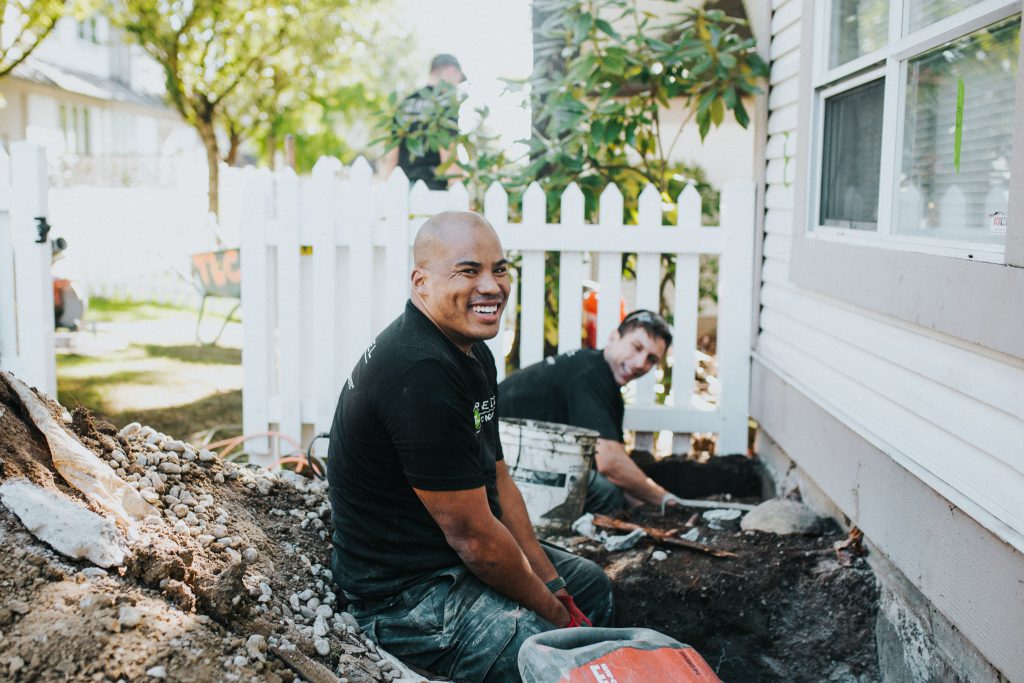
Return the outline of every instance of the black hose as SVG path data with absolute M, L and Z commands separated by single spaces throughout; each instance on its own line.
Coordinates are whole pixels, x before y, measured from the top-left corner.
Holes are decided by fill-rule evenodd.
M 325 438 L 329 438 L 331 434 L 324 432 L 316 435 L 310 442 L 307 448 L 306 454 L 307 462 L 310 467 L 311 471 L 315 477 L 322 480 L 325 479 L 325 474 L 320 471 L 313 461 L 312 452 L 313 446 L 318 439 Z

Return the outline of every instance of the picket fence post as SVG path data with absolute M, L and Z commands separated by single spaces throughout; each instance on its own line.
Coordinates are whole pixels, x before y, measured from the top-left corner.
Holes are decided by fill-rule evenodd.
M 57 392 L 54 341 L 54 312 L 51 273 L 52 252 L 49 238 L 41 239 L 37 229 L 37 218 L 47 218 L 47 193 L 48 187 L 47 164 L 44 147 L 33 143 L 16 142 L 11 145 L 11 159 L 0 158 L 0 181 L 6 200 L 0 206 L 6 206 L 10 218 L 0 228 L 0 251 L 10 249 L 10 255 L 0 263 L 0 289 L 8 290 L 0 302 L 3 306 L 0 342 L 3 366 L 16 372 L 23 381 L 55 398 Z
M 601 252 L 598 258 L 598 280 L 600 287 L 597 301 L 598 305 L 597 324 L 597 345 L 603 348 L 612 331 L 618 327 L 620 320 L 620 301 L 622 281 L 622 254 L 613 252 Z M 616 185 L 609 183 L 602 193 L 599 202 L 599 223 L 601 227 L 613 228 L 623 225 L 623 196 Z
M 687 404 L 694 391 L 696 364 L 696 351 L 699 309 L 699 286 L 700 256 L 696 254 L 676 253 L 675 258 L 675 269 L 673 315 L 673 338 L 674 354 L 672 368 L 672 393 L 676 401 L 685 396 Z M 684 188 L 677 201 L 677 225 L 679 230 L 696 231 L 701 226 L 701 197 L 695 186 L 691 183 Z
M 503 231 L 508 224 L 508 195 L 499 182 L 493 182 L 485 193 L 484 202 L 484 216 L 499 233 Z M 504 339 L 504 329 L 506 316 L 515 314 L 514 306 L 516 300 L 511 291 L 509 299 L 499 321 L 499 331 L 497 335 L 486 342 L 495 359 L 497 376 L 499 383 L 505 376 Z M 515 287 L 514 281 L 511 287 Z
M 544 342 L 545 252 L 532 250 L 522 252 L 521 281 L 521 310 L 519 351 L 521 368 L 543 360 Z M 539 184 L 535 180 L 528 187 L 524 194 L 522 202 L 522 227 L 544 226 L 546 222 L 546 196 Z
M 721 414 L 718 448 L 718 454 L 746 453 L 748 437 L 750 370 L 750 354 L 752 335 L 750 320 L 750 305 L 752 301 L 755 227 L 754 209 L 756 188 L 752 181 L 739 180 L 726 183 L 723 187 L 720 212 L 722 228 L 725 232 L 726 243 L 720 260 L 718 331 L 718 377 L 721 387 L 718 404 Z
M 568 250 L 560 252 L 558 288 L 559 293 L 558 316 L 558 352 L 563 353 L 581 348 L 582 332 L 582 303 L 583 251 Z M 561 227 L 578 228 L 584 225 L 585 200 L 582 191 L 576 183 L 571 182 L 561 196 Z
M 339 185 L 338 174 L 343 165 L 334 157 L 321 157 L 314 166 L 312 173 L 312 281 L 313 293 L 305 292 L 307 298 L 312 293 L 315 318 L 313 346 L 316 364 L 314 395 L 315 402 L 314 428 L 317 434 L 329 431 L 332 422 L 334 402 L 340 390 L 337 365 L 338 325 L 337 289 L 338 247 L 336 211 Z M 326 455 L 326 443 L 319 440 L 316 445 L 317 456 Z

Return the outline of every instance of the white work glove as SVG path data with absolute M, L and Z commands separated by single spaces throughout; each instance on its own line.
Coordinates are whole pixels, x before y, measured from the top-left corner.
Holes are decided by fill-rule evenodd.
M 667 505 L 672 504 L 672 505 L 681 506 L 683 505 L 683 499 L 671 493 L 666 493 L 661 500 L 660 506 L 661 514 L 664 516 Z

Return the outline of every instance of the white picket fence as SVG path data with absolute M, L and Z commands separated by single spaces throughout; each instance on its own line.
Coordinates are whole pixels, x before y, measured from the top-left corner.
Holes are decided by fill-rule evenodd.
M 241 241 L 244 393 L 243 400 L 244 432 L 255 435 L 272 429 L 307 443 L 314 433 L 329 431 L 340 389 L 361 352 L 384 327 L 401 312 L 408 297 L 412 239 L 429 215 L 444 209 L 467 209 L 469 195 L 460 184 L 443 193 L 431 192 L 419 183 L 410 191 L 405 175 L 397 169 L 386 183 L 373 184 L 371 168 L 362 158 L 346 169 L 337 160 L 323 158 L 307 179 L 286 171 L 246 170 Z M 485 193 L 484 214 L 498 232 L 507 253 L 521 253 L 520 368 L 543 359 L 545 252 L 560 253 L 558 352 L 581 347 L 583 281 L 593 275 L 585 266 L 596 266 L 600 292 L 597 328 L 601 344 L 618 324 L 620 295 L 623 291 L 622 254 L 637 253 L 635 300 L 629 306 L 658 310 L 662 254 L 672 255 L 677 269 L 673 307 L 675 339 L 670 361 L 674 381 L 670 405 L 655 405 L 654 372 L 636 382 L 635 400 L 626 409 L 625 428 L 641 431 L 718 432 L 720 453 L 741 452 L 746 450 L 749 395 L 750 308 L 752 300 L 755 188 L 751 181 L 735 181 L 722 188 L 721 227 L 701 227 L 701 196 L 690 186 L 678 197 L 678 226 L 662 226 L 663 206 L 657 190 L 649 185 L 640 196 L 638 225 L 624 224 L 622 193 L 612 185 L 601 195 L 598 225 L 584 223 L 584 196 L 574 184 L 561 197 L 561 223 L 547 224 L 544 193 L 535 182 L 524 193 L 520 223 L 510 222 L 507 193 L 496 183 Z M 694 407 L 693 395 L 698 301 L 699 255 L 720 255 L 718 342 L 720 393 L 714 409 Z M 510 347 L 511 325 L 503 324 L 504 332 L 489 343 L 498 362 L 499 379 L 504 373 L 503 349 Z M 252 445 L 252 450 L 272 455 L 269 442 Z M 509 302 L 504 316 L 514 315 L 515 302 Z
M 48 238 L 39 242 L 36 217 L 47 217 L 47 163 L 44 148 L 28 142 L 16 142 L 11 144 L 11 155 L 0 147 L 0 368 L 10 371 L 26 383 L 56 397 L 56 377 L 54 347 L 54 310 L 51 276 L 51 246 Z

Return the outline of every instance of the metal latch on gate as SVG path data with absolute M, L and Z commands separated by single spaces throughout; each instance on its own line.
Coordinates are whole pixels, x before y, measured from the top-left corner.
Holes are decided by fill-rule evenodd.
M 48 234 L 52 226 L 48 222 L 46 216 L 37 216 L 35 218 L 38 235 L 38 239 L 34 242 L 42 244 L 47 241 Z

